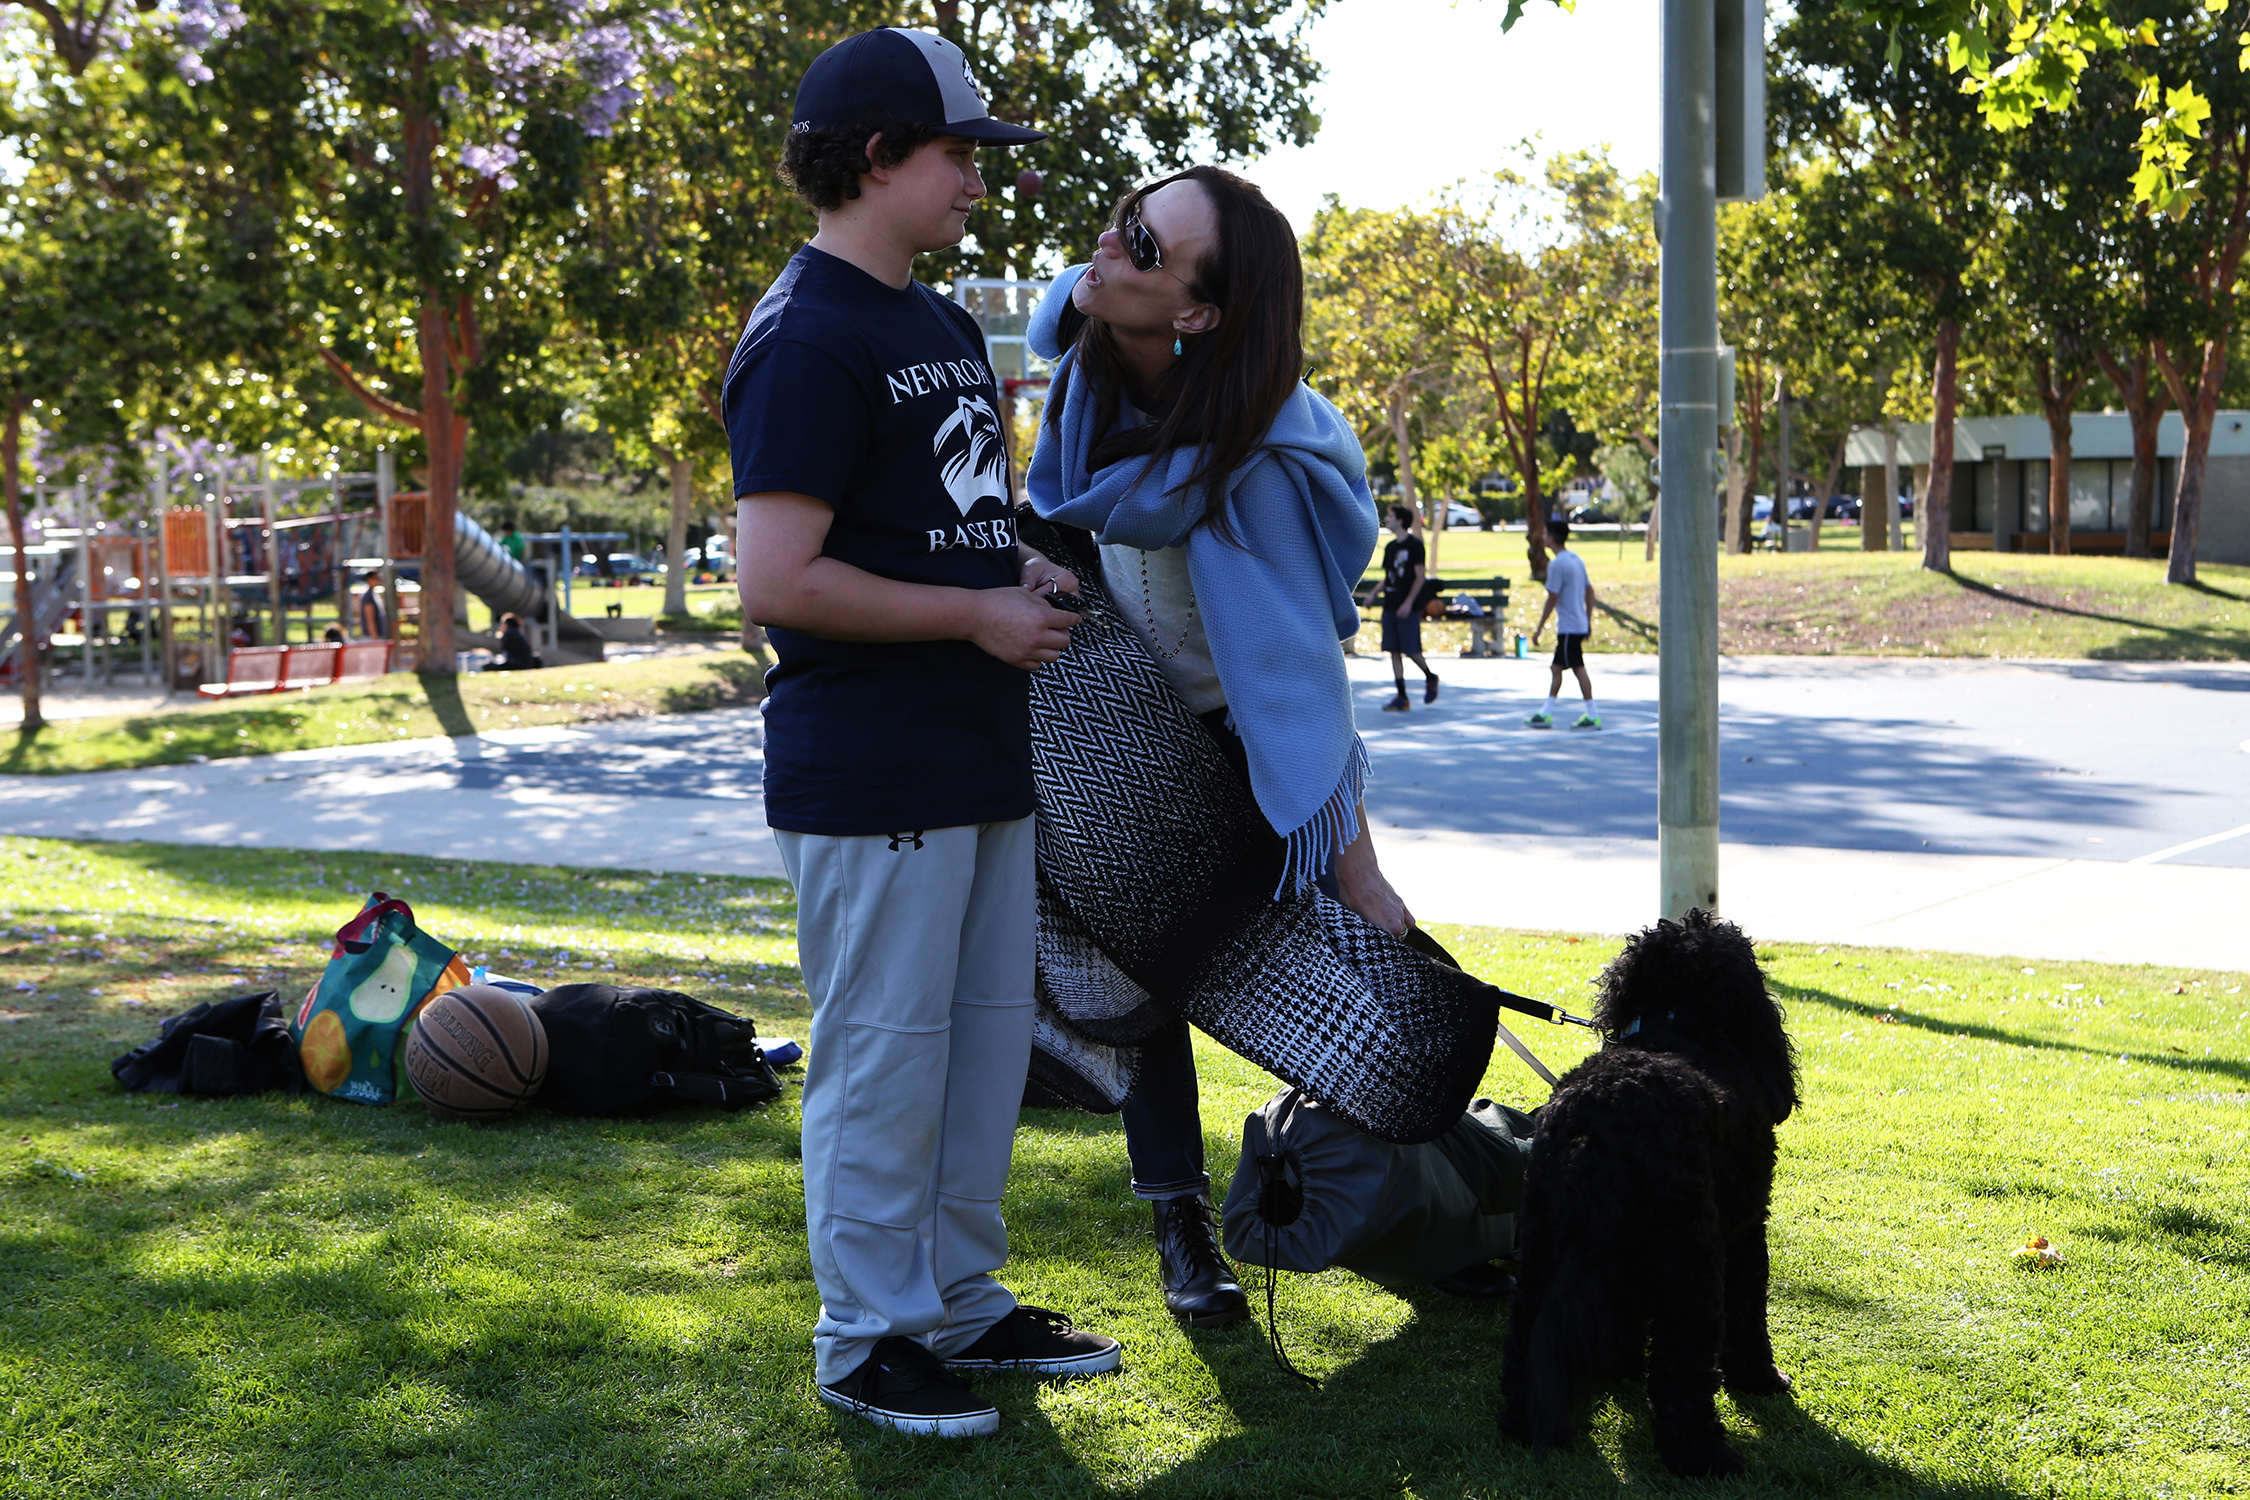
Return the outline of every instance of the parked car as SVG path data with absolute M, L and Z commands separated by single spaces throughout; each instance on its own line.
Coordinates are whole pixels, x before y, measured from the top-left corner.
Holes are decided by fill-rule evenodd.
M 1449 529 L 1480 528 L 1485 525 L 1483 517 L 1474 507 L 1459 501 L 1452 501 L 1447 504 L 1445 525 Z
M 1615 518 L 1602 510 L 1595 504 L 1587 504 L 1572 507 L 1567 515 L 1568 522 L 1575 526 L 1600 524 L 1607 525 L 1615 523 Z
M 611 572 L 620 584 L 634 584 L 651 582 L 662 570 L 633 552 L 611 552 L 607 557 Z M 590 554 L 578 560 L 576 576 L 583 578 L 597 578 L 602 576 L 600 560 Z

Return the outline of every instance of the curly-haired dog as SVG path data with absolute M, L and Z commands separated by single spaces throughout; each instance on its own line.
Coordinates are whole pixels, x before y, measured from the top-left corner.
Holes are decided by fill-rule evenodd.
M 1766 1225 L 1776 1153 L 1775 1128 L 1798 1104 L 1794 1051 L 1752 946 L 1736 926 L 1697 909 L 1682 923 L 1664 921 L 1634 936 L 1602 975 L 1596 1020 L 1608 1036 L 1604 1048 L 1562 1078 L 1539 1118 L 1523 1201 L 1516 1296 L 1504 1355 L 1502 1431 L 1540 1451 L 1572 1441 L 1590 1382 L 1645 1375 L 1657 1447 L 1667 1465 L 1681 1475 L 1731 1474 L 1744 1467 L 1716 1415 L 1714 1399 L 1721 1382 L 1738 1394 L 1776 1394 L 1791 1384 L 1775 1364 L 1768 1331 Z

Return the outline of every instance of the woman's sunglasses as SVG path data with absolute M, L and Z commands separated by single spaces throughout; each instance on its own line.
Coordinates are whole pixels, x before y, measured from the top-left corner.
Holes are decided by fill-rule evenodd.
M 1141 219 L 1137 203 L 1123 218 L 1120 229 L 1128 261 L 1139 272 L 1161 271 L 1175 280 L 1202 301 L 1202 294 L 1195 286 L 1164 266 L 1160 247 Z

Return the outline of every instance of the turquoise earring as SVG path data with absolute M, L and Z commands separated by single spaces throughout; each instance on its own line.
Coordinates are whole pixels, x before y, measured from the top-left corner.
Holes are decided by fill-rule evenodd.
M 1184 352 L 1183 345 L 1181 339 L 1176 336 L 1172 347 L 1172 351 L 1175 356 L 1181 356 Z

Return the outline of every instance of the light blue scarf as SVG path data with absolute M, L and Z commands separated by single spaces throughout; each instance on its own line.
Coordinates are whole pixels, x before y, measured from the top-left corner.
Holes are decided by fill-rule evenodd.
M 1043 419 L 1026 486 L 1032 506 L 1043 517 L 1093 532 L 1099 542 L 1154 550 L 1185 543 L 1189 573 L 1233 726 L 1247 748 L 1252 792 L 1263 815 L 1288 843 L 1281 890 L 1290 892 L 1315 879 L 1356 836 L 1367 758 L 1358 736 L 1339 642 L 1356 634 L 1360 620 L 1353 591 L 1378 533 L 1376 506 L 1365 481 L 1365 458 L 1354 432 L 1330 403 L 1301 383 L 1252 457 L 1228 477 L 1226 512 L 1233 543 L 1194 523 L 1205 508 L 1206 488 L 1183 489 L 1200 451 L 1186 447 L 1089 471 L 1098 408 L 1088 380 L 1068 380 L 1058 431 Z M 1076 352 L 1059 348 L 1059 324 L 1083 265 L 1058 276 L 1027 330 L 1034 353 L 1057 360 L 1057 384 L 1074 366 Z

